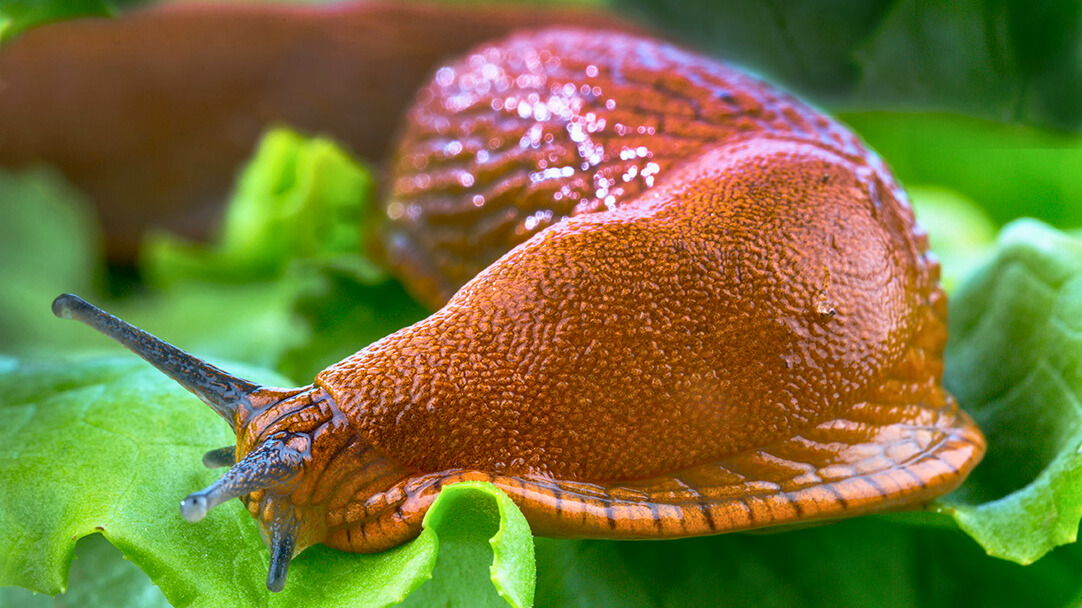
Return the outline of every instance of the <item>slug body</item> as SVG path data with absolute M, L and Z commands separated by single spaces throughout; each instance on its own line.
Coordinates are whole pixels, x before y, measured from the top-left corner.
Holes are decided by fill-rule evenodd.
M 550 30 L 512 37 L 438 71 L 410 114 L 387 197 L 386 257 L 418 297 L 441 309 L 321 372 L 310 387 L 288 390 L 256 387 L 213 368 L 172 364 L 180 355 L 139 346 L 149 338 L 75 298 L 62 295 L 53 308 L 110 333 L 200 395 L 238 430 L 238 446 L 208 453 L 207 464 L 235 464 L 217 484 L 186 499 L 182 511 L 192 520 L 227 498 L 242 497 L 265 528 L 273 555 L 268 586 L 281 589 L 290 556 L 316 542 L 349 551 L 378 552 L 413 538 L 441 486 L 461 480 L 489 480 L 515 499 L 538 535 L 619 538 L 679 537 L 838 517 L 924 503 L 956 487 L 983 455 L 985 439 L 940 385 L 946 300 L 904 194 L 883 164 L 843 127 L 769 86 L 715 62 L 655 41 L 619 34 Z

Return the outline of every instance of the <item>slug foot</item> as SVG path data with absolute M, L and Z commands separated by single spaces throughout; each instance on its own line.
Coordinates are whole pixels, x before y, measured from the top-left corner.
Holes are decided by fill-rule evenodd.
M 500 488 L 521 508 L 535 534 L 549 537 L 643 539 L 688 537 L 843 518 L 861 514 L 919 507 L 959 485 L 984 454 L 985 440 L 967 415 L 944 393 L 937 391 L 938 403 L 903 406 L 892 403 L 858 403 L 845 417 L 823 422 L 776 443 L 743 451 L 719 460 L 650 479 L 603 483 L 565 481 L 542 477 L 502 475 L 481 471 L 453 470 L 408 478 L 366 501 L 369 509 L 335 520 L 324 543 L 348 551 L 377 552 L 409 540 L 419 534 L 423 517 L 443 486 L 463 481 L 488 481 Z

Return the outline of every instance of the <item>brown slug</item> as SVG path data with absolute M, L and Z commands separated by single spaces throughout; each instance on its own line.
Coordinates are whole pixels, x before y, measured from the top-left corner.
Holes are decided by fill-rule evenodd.
M 380 552 L 417 536 L 423 516 L 442 486 L 462 480 L 489 480 L 516 501 L 537 535 L 628 539 L 690 536 L 833 518 L 922 504 L 957 487 L 982 456 L 986 445 L 979 430 L 940 385 L 947 299 L 937 285 L 938 268 L 901 189 L 881 161 L 845 128 L 774 88 L 712 60 L 648 39 L 621 34 L 559 29 L 522 34 L 485 46 L 437 72 L 410 112 L 390 181 L 385 230 L 387 260 L 418 297 L 441 308 L 426 319 L 388 336 L 318 374 L 311 386 L 289 390 L 261 387 L 226 374 L 68 294 L 53 302 L 56 315 L 82 320 L 124 344 L 197 395 L 237 429 L 237 445 L 207 453 L 207 466 L 232 466 L 220 480 L 183 500 L 182 515 L 195 522 L 222 501 L 240 496 L 263 527 L 272 555 L 267 587 L 281 590 L 291 556 L 316 542 L 354 552 Z

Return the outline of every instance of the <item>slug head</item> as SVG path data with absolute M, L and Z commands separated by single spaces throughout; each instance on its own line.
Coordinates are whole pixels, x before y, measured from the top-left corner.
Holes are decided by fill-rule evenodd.
M 300 505 L 294 500 L 296 489 L 308 486 L 314 475 L 305 473 L 312 468 L 314 450 L 333 449 L 334 433 L 320 433 L 321 429 L 340 425 L 342 421 L 328 395 L 319 388 L 285 389 L 267 388 L 233 376 L 111 315 L 71 294 L 63 294 L 52 303 L 53 312 L 58 317 L 79 320 L 117 341 L 192 392 L 226 420 L 237 433 L 238 444 L 208 452 L 202 460 L 207 467 L 229 466 L 228 472 L 208 487 L 190 495 L 181 502 L 181 514 L 192 523 L 201 520 L 210 509 L 232 498 L 242 498 L 258 521 L 271 555 L 267 586 L 272 592 L 283 589 L 290 559 L 308 546 L 320 542 L 325 534 L 322 509 L 302 499 Z M 313 436 L 332 437 L 315 446 Z
M 202 461 L 207 468 L 229 467 L 225 474 L 205 489 L 191 494 L 180 503 L 182 517 L 193 522 L 199 522 L 210 509 L 233 498 L 240 498 L 258 522 L 261 534 L 271 554 L 267 585 L 270 590 L 279 591 L 283 588 L 290 560 L 303 549 L 322 540 L 324 535 L 323 512 L 318 506 L 296 503 L 293 493 L 307 477 L 313 462 L 313 433 L 319 425 L 323 392 L 317 389 L 289 390 L 262 388 L 251 393 L 238 405 L 234 426 L 238 436 L 238 444 L 206 452 Z

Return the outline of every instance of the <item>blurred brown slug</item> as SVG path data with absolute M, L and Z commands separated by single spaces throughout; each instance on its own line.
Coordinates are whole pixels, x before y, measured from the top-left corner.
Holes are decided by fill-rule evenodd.
M 412 539 L 441 487 L 462 480 L 490 481 L 514 499 L 538 535 L 632 539 L 704 535 L 919 506 L 957 487 L 984 454 L 984 437 L 940 384 L 947 306 L 925 236 L 916 226 L 908 200 L 884 164 L 845 128 L 776 89 L 720 63 L 661 42 L 624 33 L 558 28 L 525 33 L 479 47 L 436 71 L 410 111 L 391 167 L 383 233 L 386 259 L 417 297 L 440 310 L 319 373 L 311 385 L 293 390 L 262 387 L 224 373 L 68 294 L 53 302 L 56 315 L 86 322 L 125 345 L 196 394 L 236 429 L 237 444 L 206 454 L 207 466 L 231 466 L 217 482 L 181 502 L 183 516 L 195 522 L 221 502 L 240 496 L 263 528 L 272 555 L 267 587 L 282 590 L 291 557 L 316 542 L 353 552 L 378 552 Z
M 290 4 L 274 2 L 166 2 L 124 13 L 115 19 L 80 19 L 31 30 L 0 46 L 0 167 L 19 169 L 46 162 L 94 202 L 106 235 L 107 256 L 113 264 L 133 264 L 147 230 L 164 230 L 196 239 L 208 237 L 220 216 L 236 172 L 269 127 L 283 123 L 306 133 L 329 133 L 355 156 L 376 164 L 391 153 L 394 131 L 415 93 L 445 59 L 518 29 L 562 25 L 630 31 L 637 29 L 607 13 L 516 4 L 472 5 L 365 0 L 352 2 Z

